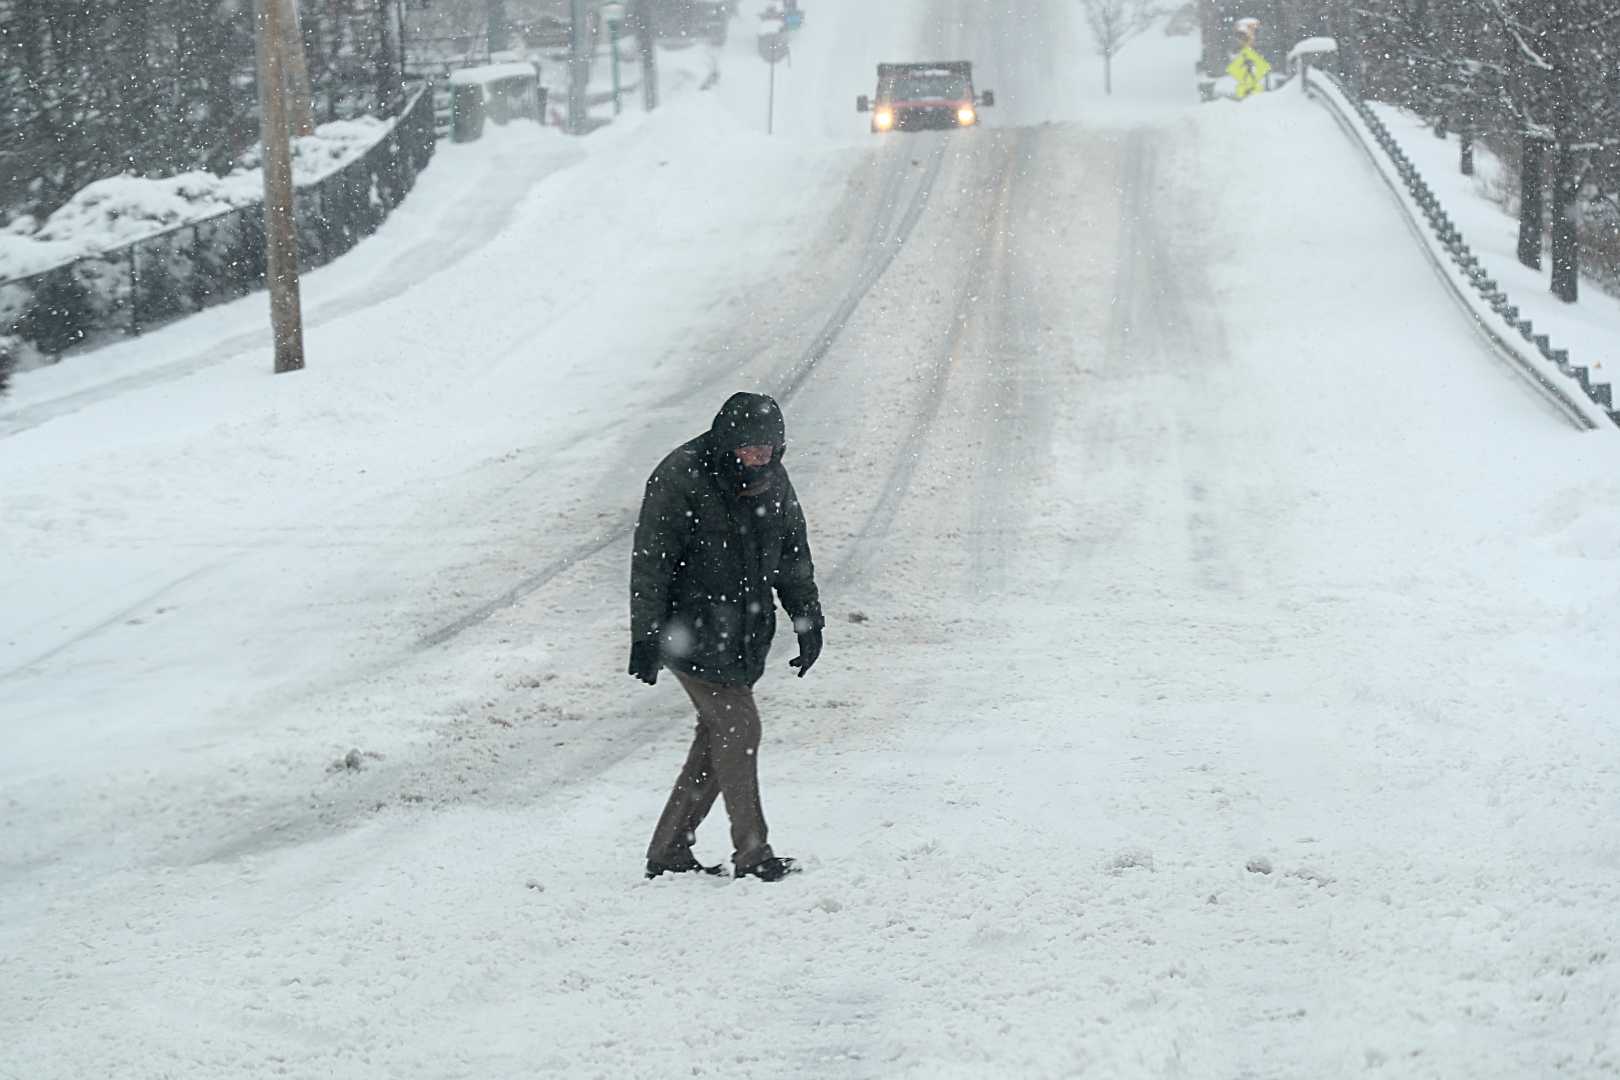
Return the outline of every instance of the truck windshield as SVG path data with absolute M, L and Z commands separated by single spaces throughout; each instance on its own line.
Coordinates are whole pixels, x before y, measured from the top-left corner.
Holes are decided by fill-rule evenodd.
M 963 100 L 969 96 L 968 82 L 963 76 L 945 73 L 915 73 L 896 76 L 891 92 L 892 100 L 946 99 L 951 100 Z

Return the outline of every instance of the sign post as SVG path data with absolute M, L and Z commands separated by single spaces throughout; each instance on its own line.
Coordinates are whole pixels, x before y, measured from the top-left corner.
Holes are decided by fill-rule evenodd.
M 775 75 L 776 65 L 790 55 L 790 47 L 787 35 L 781 32 L 763 34 L 759 35 L 758 44 L 760 55 L 770 66 L 767 134 L 774 135 L 774 119 Z

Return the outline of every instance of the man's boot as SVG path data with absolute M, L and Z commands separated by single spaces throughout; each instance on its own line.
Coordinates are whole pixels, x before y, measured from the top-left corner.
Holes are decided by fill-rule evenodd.
M 790 875 L 802 871 L 793 859 L 777 857 L 774 855 L 748 868 L 736 871 L 735 877 L 753 877 L 766 882 L 777 882 Z
M 654 860 L 648 860 L 645 875 L 647 879 L 654 879 L 666 873 L 680 874 L 685 873 L 701 873 L 707 875 L 718 876 L 724 873 L 723 866 L 705 866 L 693 858 L 688 861 L 673 863 L 666 863 Z

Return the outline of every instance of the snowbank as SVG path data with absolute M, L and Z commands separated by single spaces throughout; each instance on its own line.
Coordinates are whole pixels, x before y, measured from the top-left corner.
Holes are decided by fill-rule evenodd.
M 32 232 L 10 231 L 0 234 L 0 280 L 38 273 L 83 256 L 102 252 L 168 229 L 262 200 L 263 188 L 257 148 L 240 158 L 238 170 L 220 178 L 206 172 L 191 172 L 165 178 L 145 178 L 128 175 L 106 178 L 85 188 Z M 293 140 L 294 180 L 301 185 L 317 182 L 361 156 L 387 133 L 393 122 L 371 117 L 323 124 L 315 135 Z

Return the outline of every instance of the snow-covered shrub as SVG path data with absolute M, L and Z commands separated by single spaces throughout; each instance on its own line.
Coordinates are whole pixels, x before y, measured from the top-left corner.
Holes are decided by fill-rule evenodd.
M 264 286 L 266 267 L 266 242 L 262 212 L 245 211 L 220 223 L 222 241 L 212 249 L 221 252 L 217 265 L 220 271 L 218 279 L 223 295 L 245 295 Z
M 197 309 L 189 293 L 196 276 L 192 273 L 192 261 L 179 243 L 142 244 L 137 250 L 137 272 L 131 301 L 134 306 L 134 321 L 140 328 L 145 329 L 164 323 Z
M 34 290 L 31 301 L 12 328 L 13 334 L 30 343 L 47 356 L 54 358 L 84 340 L 94 323 L 94 308 L 91 291 L 71 266 L 42 277 Z

